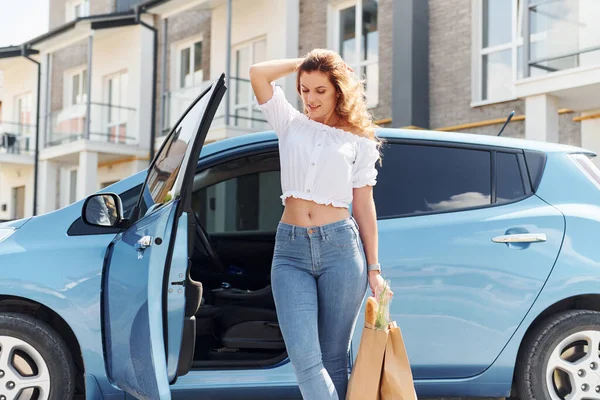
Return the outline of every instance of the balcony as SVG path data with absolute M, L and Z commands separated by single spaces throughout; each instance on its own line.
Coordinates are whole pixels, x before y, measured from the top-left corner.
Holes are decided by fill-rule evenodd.
M 516 96 L 521 97 L 549 94 L 557 97 L 560 107 L 575 109 L 591 109 L 600 107 L 600 69 L 600 1 L 594 0 L 528 0 L 522 20 L 523 52 L 525 56 L 521 58 L 523 78 L 516 82 Z
M 247 133 L 270 129 L 260 110 L 256 107 L 256 103 L 249 79 L 233 77 L 230 80 L 230 98 L 229 125 L 225 124 L 225 97 L 222 101 L 213 120 L 207 139 L 210 142 Z M 171 92 L 165 94 L 165 114 L 163 126 L 160 132 L 162 136 L 167 135 L 183 113 L 192 102 L 211 81 L 205 81 L 200 85 Z
M 137 126 L 137 112 L 135 108 L 98 103 L 90 103 L 90 118 L 89 131 L 86 123 L 87 119 L 87 104 L 79 104 L 54 112 L 47 116 L 47 134 L 45 144 L 46 148 L 63 145 L 85 139 L 93 142 L 139 145 L 139 138 Z
M 35 147 L 35 133 L 36 129 L 35 125 L 4 121 L 0 123 L 0 162 L 20 164 L 32 164 Z

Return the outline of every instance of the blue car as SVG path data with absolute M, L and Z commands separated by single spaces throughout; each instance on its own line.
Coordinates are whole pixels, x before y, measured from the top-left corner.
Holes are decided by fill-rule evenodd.
M 269 279 L 275 232 L 281 213 L 278 144 L 274 132 L 250 134 L 202 146 L 225 88 L 223 75 L 200 94 L 167 137 L 147 171 L 140 172 L 61 210 L 37 217 L 0 224 L 0 400 L 66 400 L 77 394 L 87 399 L 272 399 L 301 398 L 279 329 Z M 382 129 L 378 133 L 385 141 L 374 197 L 377 206 L 380 260 L 395 293 L 390 315 L 401 326 L 419 396 L 518 396 L 522 399 L 600 399 L 600 246 L 594 237 L 600 230 L 600 172 L 589 159 L 595 155 L 581 148 L 498 137 L 410 130 Z M 356 355 L 364 321 L 362 309 L 351 346 L 350 369 Z

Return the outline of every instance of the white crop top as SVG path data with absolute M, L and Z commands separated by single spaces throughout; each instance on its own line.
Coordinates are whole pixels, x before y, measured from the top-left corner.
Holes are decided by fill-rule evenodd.
M 290 196 L 322 204 L 348 208 L 353 198 L 352 189 L 376 184 L 377 171 L 375 164 L 379 156 L 375 141 L 312 120 L 297 110 L 287 101 L 281 88 L 273 84 L 273 97 L 259 107 L 279 138 L 279 146 L 281 171 L 282 203 Z

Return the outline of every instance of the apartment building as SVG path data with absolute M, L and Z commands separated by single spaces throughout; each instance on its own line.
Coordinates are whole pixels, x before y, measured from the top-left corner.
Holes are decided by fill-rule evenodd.
M 316 47 L 327 47 L 336 50 L 366 78 L 367 97 L 375 117 L 382 126 L 407 127 L 497 135 L 512 110 L 516 113 L 501 135 L 578 145 L 600 152 L 600 25 L 594 22 L 600 19 L 600 2 L 593 0 L 333 0 L 326 2 L 300 0 L 299 54 Z
M 229 78 L 228 100 L 218 112 L 207 140 L 212 141 L 267 128 L 260 112 L 253 107 L 253 97 L 248 78 L 249 64 L 269 58 L 297 56 L 298 1 L 263 1 L 257 6 L 252 0 L 234 0 L 232 4 L 203 0 L 180 1 L 82 0 L 50 0 L 49 32 L 24 44 L 0 49 L 0 68 L 5 74 L 5 105 L 2 112 L 1 136 L 11 138 L 8 144 L 0 148 L 0 184 L 4 189 L 0 191 L 0 219 L 14 219 L 36 213 L 49 212 L 83 198 L 87 195 L 146 167 L 151 155 L 187 106 L 211 79 L 227 70 Z M 39 152 L 36 166 L 34 146 L 36 120 L 39 131 Z M 36 113 L 38 65 L 31 59 L 39 63 L 40 78 L 39 117 Z M 281 81 L 291 96 L 294 81 Z M 273 23 L 257 24 L 266 17 Z M 39 194 L 34 202 L 34 190 Z
M 515 116 L 501 135 L 578 145 L 600 152 L 600 27 L 597 22 L 600 17 L 600 2 L 593 0 L 429 0 L 429 46 L 430 128 L 449 131 L 456 130 L 480 134 L 497 135 L 510 111 L 515 110 Z
M 0 69 L 4 74 L 0 158 L 0 220 L 32 215 L 35 202 L 37 213 L 55 210 L 146 167 L 150 157 L 177 119 L 206 83 L 226 71 L 229 89 L 207 137 L 208 142 L 268 128 L 256 107 L 248 77 L 248 67 L 253 63 L 272 58 L 296 57 L 318 47 L 335 49 L 366 79 L 367 99 L 378 125 L 496 135 L 511 110 L 517 113 L 502 135 L 573 144 L 600 150 L 600 33 L 594 21 L 600 16 L 600 4 L 595 0 L 349 0 L 144 0 L 50 0 L 50 32 L 21 45 L 0 49 Z M 289 99 L 296 97 L 294 76 L 279 81 Z M 36 167 L 35 130 L 39 130 L 39 148 Z M 40 75 L 39 98 L 37 81 L 38 63 Z

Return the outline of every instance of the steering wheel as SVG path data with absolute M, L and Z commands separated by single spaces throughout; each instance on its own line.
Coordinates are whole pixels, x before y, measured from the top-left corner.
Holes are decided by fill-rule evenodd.
M 217 254 L 214 250 L 209 240 L 209 236 L 208 234 L 198 219 L 198 218 L 194 212 L 191 213 L 194 215 L 196 228 L 200 231 L 197 236 L 198 236 L 203 245 L 206 250 L 208 256 L 217 268 L 222 274 L 226 272 L 224 265 Z

